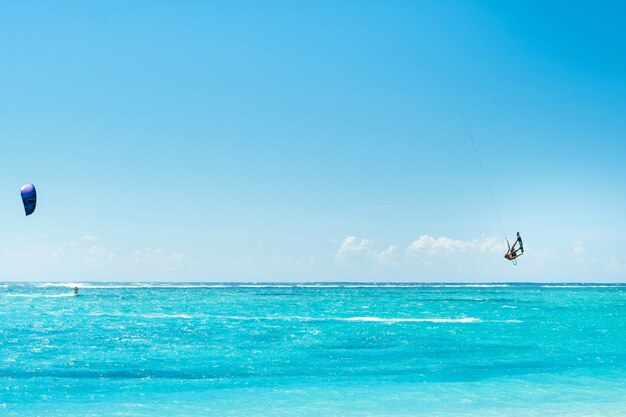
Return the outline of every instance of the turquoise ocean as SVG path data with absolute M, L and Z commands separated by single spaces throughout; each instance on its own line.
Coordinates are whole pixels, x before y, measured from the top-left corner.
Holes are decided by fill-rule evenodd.
M 73 297 L 74 283 L 7 283 L 0 285 L 0 416 L 527 416 L 626 416 L 626 285 L 572 284 L 319 284 L 79 283 L 79 297 Z

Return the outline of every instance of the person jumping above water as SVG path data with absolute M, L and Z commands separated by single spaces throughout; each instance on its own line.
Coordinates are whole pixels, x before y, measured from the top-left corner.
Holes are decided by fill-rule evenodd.
M 507 253 L 503 256 L 507 259 L 513 261 L 515 265 L 516 263 L 515 259 L 524 254 L 523 242 L 520 235 L 517 231 L 517 238 L 512 247 L 507 239 L 508 249 Z M 520 246 L 516 249 L 517 244 Z

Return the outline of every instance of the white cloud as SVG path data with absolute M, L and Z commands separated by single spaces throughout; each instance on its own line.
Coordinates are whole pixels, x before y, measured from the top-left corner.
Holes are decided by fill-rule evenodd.
M 444 252 L 465 252 L 468 248 L 468 242 L 460 240 L 453 239 L 443 236 L 436 239 L 428 235 L 422 235 L 420 238 L 412 242 L 409 247 L 409 251 L 415 253 L 425 253 L 432 254 Z
M 490 253 L 502 251 L 506 249 L 504 244 L 501 240 L 494 237 L 488 237 L 481 239 L 467 240 L 469 241 L 454 239 L 443 236 L 437 238 L 427 235 L 422 235 L 421 237 L 410 244 L 408 250 L 409 254 L 419 254 L 434 255 L 444 253 L 454 253 L 472 251 L 483 253 Z
M 355 236 L 347 236 L 343 241 L 340 247 L 336 252 L 335 257 L 338 262 L 343 262 L 358 259 L 360 263 L 365 261 L 383 265 L 399 265 L 400 255 L 397 246 L 392 244 L 383 250 L 375 249 L 373 240 L 366 238 L 360 239 Z
M 486 237 L 479 241 L 478 240 L 479 249 L 481 253 L 496 253 L 503 252 L 507 250 L 505 243 L 500 238 L 492 237 Z
M 494 237 L 486 237 L 481 239 L 467 240 L 459 240 L 443 236 L 436 238 L 428 235 L 424 235 L 410 244 L 406 253 L 401 253 L 396 245 L 392 244 L 383 249 L 375 248 L 374 242 L 367 238 L 360 239 L 355 236 L 348 236 L 344 239 L 336 253 L 335 257 L 338 262 L 345 262 L 358 259 L 360 263 L 368 261 L 384 266 L 398 266 L 416 255 L 435 256 L 439 254 L 466 253 L 504 253 L 506 245 L 502 240 Z
M 377 258 L 380 262 L 384 264 L 397 265 L 399 262 L 399 255 L 398 251 L 397 246 L 391 244 L 388 248 L 377 254 Z
M 389 247 L 380 253 L 380 256 L 383 257 L 397 257 L 398 255 L 397 247 L 394 245 L 390 245 Z
M 367 239 L 363 239 L 359 240 L 356 236 L 347 236 L 344 240 L 336 254 L 336 258 L 339 260 L 344 258 L 350 255 L 359 254 L 369 251 L 372 245 L 371 240 Z

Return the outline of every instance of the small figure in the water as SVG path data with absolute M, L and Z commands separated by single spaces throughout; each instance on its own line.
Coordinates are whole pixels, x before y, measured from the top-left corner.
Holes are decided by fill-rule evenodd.
M 76 285 L 74 288 L 74 295 L 77 296 L 78 296 L 78 288 Z
M 520 256 L 524 253 L 523 243 L 519 232 L 517 232 L 517 238 L 512 247 L 507 239 L 507 244 L 509 248 L 507 252 L 504 256 L 507 259 L 513 261 L 514 265 L 516 263 L 515 259 Z M 516 249 L 517 244 L 520 246 Z

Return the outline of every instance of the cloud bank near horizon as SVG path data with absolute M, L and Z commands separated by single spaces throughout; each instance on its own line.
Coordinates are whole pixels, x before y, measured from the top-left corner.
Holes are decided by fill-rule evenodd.
M 99 281 L 357 281 L 556 281 L 593 281 L 612 282 L 621 281 L 626 271 L 625 261 L 611 254 L 603 257 L 596 248 L 587 246 L 583 240 L 575 239 L 565 243 L 561 250 L 549 247 L 539 248 L 527 243 L 524 257 L 516 268 L 502 258 L 507 246 L 503 239 L 491 236 L 469 239 L 424 234 L 407 242 L 384 242 L 374 238 L 349 235 L 340 240 L 328 243 L 329 250 L 310 251 L 303 246 L 289 245 L 289 251 L 276 255 L 277 247 L 252 241 L 248 247 L 237 252 L 246 253 L 245 257 L 220 257 L 219 250 L 208 253 L 204 247 L 190 253 L 173 248 L 113 246 L 94 234 L 85 233 L 68 242 L 55 242 L 43 235 L 33 242 L 17 238 L 4 237 L 4 241 L 15 243 L 10 247 L 4 246 L 0 252 L 4 267 L 0 280 L 11 281 L 29 280 L 42 281 L 66 280 Z M 574 264 L 579 273 L 565 275 L 562 271 L 571 269 Z

